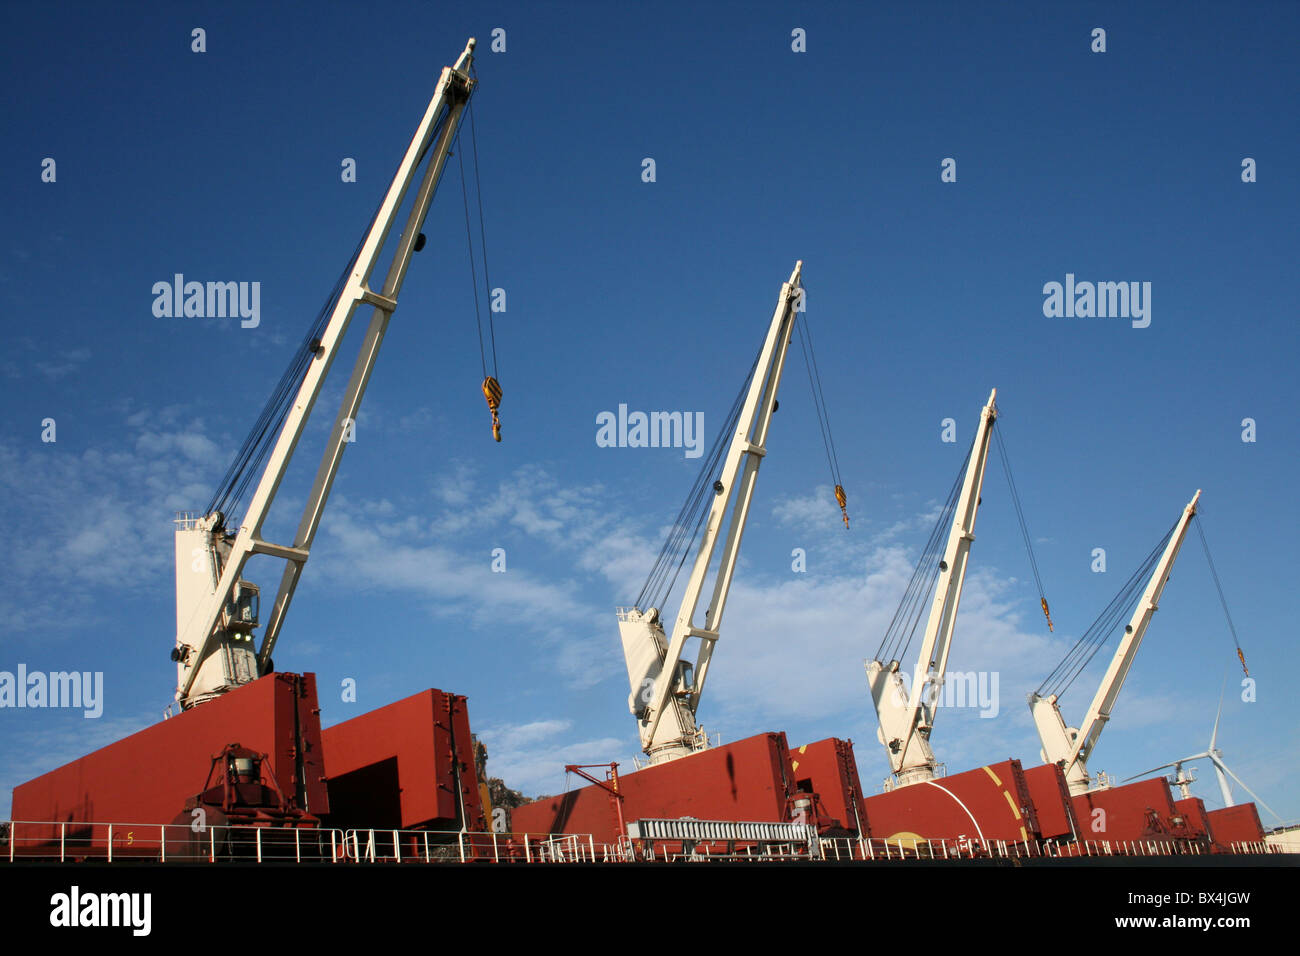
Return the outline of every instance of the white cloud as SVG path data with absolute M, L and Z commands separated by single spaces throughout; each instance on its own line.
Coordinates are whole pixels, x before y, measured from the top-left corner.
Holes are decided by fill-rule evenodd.
M 33 367 L 52 382 L 75 372 L 90 360 L 92 353 L 87 349 L 82 348 L 61 352 L 53 361 L 36 361 Z
M 574 739 L 570 721 L 551 719 L 522 724 L 489 725 L 476 732 L 488 749 L 488 773 L 505 781 L 506 785 L 531 797 L 559 794 L 565 790 L 588 785 L 586 780 L 564 773 L 565 764 L 607 763 L 616 753 L 619 764 L 630 766 L 631 760 L 626 740 L 614 738 Z
M 97 600 L 87 589 L 100 585 L 116 591 L 149 589 L 161 577 L 170 580 L 173 557 L 172 524 L 173 513 L 205 500 L 224 462 L 200 419 L 187 419 L 179 406 L 132 413 L 126 416 L 127 437 L 117 445 L 73 451 L 63 441 L 51 443 L 6 441 L 0 444 L 0 498 L 4 503 L 2 517 L 10 543 L 0 556 L 0 568 L 9 584 L 0 600 L 11 633 L 57 625 L 63 630 L 92 623 Z

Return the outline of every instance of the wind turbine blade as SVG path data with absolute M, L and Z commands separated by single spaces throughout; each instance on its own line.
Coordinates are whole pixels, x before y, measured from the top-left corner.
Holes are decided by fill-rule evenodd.
M 1176 766 L 1173 762 L 1137 774 L 1124 779 L 1122 782 L 1126 783 L 1141 778 L 1146 777 L 1161 770 L 1170 768 Z
M 1215 764 L 1225 772 L 1249 794 L 1253 798 L 1255 802 L 1262 806 L 1280 822 L 1283 822 L 1281 817 L 1249 788 L 1223 761 L 1215 757 L 1211 757 Z
M 1198 755 L 1198 757 L 1186 758 L 1159 766 L 1124 779 L 1122 782 L 1128 782 L 1140 778 L 1148 776 L 1164 769 L 1172 768 L 1178 765 L 1206 755 Z
M 1208 750 L 1213 751 L 1216 745 L 1217 733 L 1221 715 L 1224 696 L 1226 689 L 1226 671 L 1225 676 L 1215 720 L 1211 739 Z
M 1139 778 L 1148 776 L 1161 770 L 1176 767 L 1181 764 L 1187 764 L 1193 761 L 1202 759 L 1211 758 L 1211 754 L 1207 752 L 1181 758 L 1181 759 L 1126 778 L 1122 782 L 1128 782 Z

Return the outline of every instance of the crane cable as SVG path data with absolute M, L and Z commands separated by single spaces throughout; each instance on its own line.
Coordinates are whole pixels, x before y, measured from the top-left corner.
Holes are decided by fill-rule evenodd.
M 952 486 L 932 528 L 929 537 L 875 657 L 876 661 L 900 660 L 907 653 L 914 638 L 929 596 L 933 593 L 940 571 L 941 557 L 946 544 L 944 532 L 950 525 L 962 487 L 964 476 L 974 449 L 974 436 L 958 471 Z
M 847 531 L 849 527 L 846 494 L 842 485 L 840 468 L 836 451 L 830 429 L 829 416 L 813 346 L 812 331 L 807 318 L 805 309 L 805 317 L 802 323 L 795 322 L 797 328 L 813 395 L 814 406 L 827 455 L 836 500 L 841 510 L 844 525 Z M 803 291 L 801 287 L 799 302 L 803 303 Z M 804 325 L 808 325 L 807 333 L 804 330 Z
M 1138 568 L 1106 607 L 1038 688 L 1036 693 L 1040 698 L 1054 694 L 1059 698 L 1086 668 L 1122 620 L 1131 610 L 1177 526 L 1177 521 L 1151 551 Z
M 221 527 L 230 527 L 229 519 L 244 507 L 252 479 L 261 474 L 266 459 L 274 445 L 310 366 L 321 349 L 321 339 L 359 257 L 366 238 L 377 221 L 383 202 L 381 198 L 349 261 L 340 274 L 330 294 L 312 322 L 225 474 L 204 513 L 210 515 L 219 511 L 222 516 Z M 417 163 L 422 162 L 444 126 L 448 115 L 444 112 L 438 119 Z
M 491 413 L 493 438 L 501 442 L 501 426 L 498 413 L 503 392 L 497 376 L 498 368 L 492 307 L 492 289 L 489 276 L 479 167 L 473 106 L 472 101 L 466 108 L 469 120 L 480 233 L 480 244 L 487 300 L 488 346 L 484 343 L 482 312 L 478 291 L 473 240 L 470 219 L 467 183 L 462 153 L 456 149 L 460 167 L 468 246 L 475 306 L 475 316 L 479 340 L 483 375 L 481 389 Z M 491 371 L 489 374 L 487 354 L 491 350 Z
M 1050 632 L 1055 632 L 1035 555 L 1032 546 L 1032 539 L 1025 520 L 1019 494 L 1014 480 L 1009 458 L 1002 435 L 1002 428 L 995 428 L 994 431 L 998 450 L 1008 484 L 1014 508 L 1040 599 L 1040 605 L 1046 619 Z
M 760 349 L 723 423 L 702 463 L 696 478 L 661 548 L 654 564 L 633 605 L 643 610 L 664 607 L 692 544 L 698 537 L 704 520 L 710 510 L 709 490 L 717 493 L 716 482 L 709 482 L 720 466 L 729 438 L 734 432 L 761 353 Z
M 1211 556 L 1201 522 L 1197 520 L 1196 524 L 1198 532 L 1216 588 L 1222 606 L 1224 610 L 1230 632 L 1236 648 L 1236 652 L 1244 672 L 1248 678 L 1249 673 L 1241 646 L 1231 617 L 1218 574 Z

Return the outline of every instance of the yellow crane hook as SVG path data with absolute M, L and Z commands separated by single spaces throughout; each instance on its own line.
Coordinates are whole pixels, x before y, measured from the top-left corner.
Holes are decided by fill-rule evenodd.
M 494 438 L 497 442 L 501 442 L 501 426 L 498 415 L 498 411 L 503 391 L 498 381 L 492 375 L 483 379 L 482 390 L 492 415 L 492 428 Z

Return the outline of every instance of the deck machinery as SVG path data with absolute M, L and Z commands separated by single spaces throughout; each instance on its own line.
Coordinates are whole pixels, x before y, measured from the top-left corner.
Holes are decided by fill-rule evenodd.
M 181 515 L 175 533 L 177 632 L 171 656 L 176 665 L 178 715 L 14 789 L 13 819 L 45 822 L 47 831 L 112 823 L 167 824 L 179 813 L 206 808 L 261 826 L 308 825 L 330 818 L 332 801 L 351 824 L 354 813 L 383 807 L 382 824 L 395 827 L 450 825 L 479 830 L 486 828 L 463 697 L 431 690 L 321 732 L 314 674 L 275 673 L 271 657 L 316 532 L 412 258 L 425 244 L 422 228 L 476 82 L 471 73 L 475 41 L 471 38 L 454 65 L 443 69 L 427 107 L 363 238 L 211 503 L 204 513 Z M 292 542 L 266 541 L 262 528 L 356 311 L 367 304 L 373 311 Z M 258 650 L 252 647 L 260 623 L 259 588 L 243 575 L 250 558 L 260 555 L 284 560 L 285 566 Z M 382 287 L 372 290 L 371 278 L 401 210 L 410 202 Z M 495 424 L 501 389 L 491 378 L 483 383 Z M 237 526 L 229 520 L 251 486 L 252 494 Z M 331 778 L 325 760 L 332 740 L 337 773 Z

